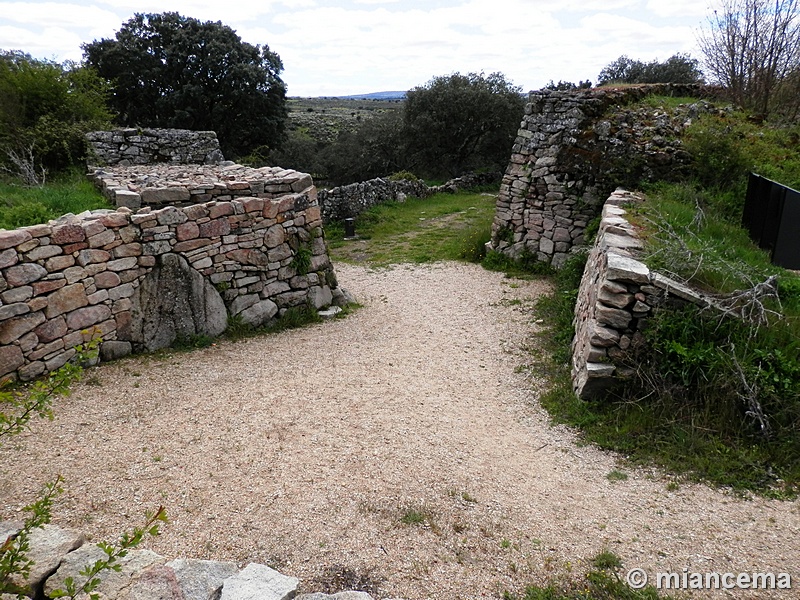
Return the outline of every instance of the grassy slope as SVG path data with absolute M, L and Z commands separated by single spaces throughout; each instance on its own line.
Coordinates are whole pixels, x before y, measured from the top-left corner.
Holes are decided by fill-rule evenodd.
M 409 198 L 403 203 L 393 202 L 377 206 L 359 216 L 356 220 L 357 240 L 343 240 L 344 232 L 340 224 L 326 225 L 326 233 L 333 260 L 350 262 L 367 262 L 374 266 L 384 266 L 394 263 L 410 262 L 417 263 L 439 260 L 480 260 L 484 244 L 489 240 L 496 196 L 492 194 L 470 193 L 438 194 L 426 199 Z
M 101 208 L 111 208 L 111 206 L 84 175 L 76 172 L 59 176 L 42 187 L 26 187 L 11 181 L 0 181 L 0 228 L 11 229 L 23 226 L 42 223 L 68 213 L 77 214 L 86 210 Z

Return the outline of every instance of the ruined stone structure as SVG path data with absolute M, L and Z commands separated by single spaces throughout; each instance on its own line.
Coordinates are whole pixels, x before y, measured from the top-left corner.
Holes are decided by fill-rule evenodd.
M 91 163 L 97 165 L 119 165 L 124 166 L 160 163 L 181 164 L 217 164 L 224 160 L 216 134 L 212 131 L 195 131 L 172 129 L 146 129 L 124 128 L 111 131 L 101 131 L 91 132 L 86 135 L 90 152 L 93 156 Z
M 231 317 L 253 326 L 261 325 L 290 307 L 310 304 L 319 309 L 343 298 L 328 256 L 315 189 L 309 175 L 277 169 L 261 172 L 261 179 L 238 180 L 225 171 L 207 188 L 226 192 L 187 206 L 144 207 L 135 212 L 126 206 L 77 215 L 68 215 L 48 223 L 0 233 L 0 375 L 27 380 L 62 366 L 76 354 L 76 347 L 94 336 L 102 336 L 101 357 L 108 360 L 134 351 L 161 348 L 180 338 L 222 333 Z M 148 172 L 141 197 L 152 191 L 155 198 L 193 198 L 192 191 L 180 182 L 188 167 L 174 166 Z M 130 191 L 124 181 L 132 172 L 104 171 L 100 178 L 117 198 L 117 191 Z
M 670 114 L 643 106 L 635 110 L 628 107 L 649 95 L 684 96 L 695 98 L 713 97 L 719 93 L 718 89 L 696 85 L 659 84 L 615 89 L 605 88 L 575 92 L 538 91 L 532 93 L 501 188 L 492 233 L 491 249 L 518 258 L 527 253 L 559 269 L 574 248 L 585 246 L 584 232 L 589 222 L 598 216 L 604 200 L 616 187 L 645 178 L 669 178 L 682 171 L 690 158 L 681 147 L 680 132 L 702 111 L 717 110 L 700 101 Z
M 626 360 L 629 352 L 644 343 L 643 331 L 654 310 L 691 303 L 703 308 L 713 304 L 708 298 L 665 276 L 651 270 L 636 258 L 636 251 L 643 246 L 633 226 L 627 221 L 625 205 L 644 201 L 643 196 L 617 189 L 606 201 L 603 208 L 598 234 L 587 260 L 578 295 L 575 311 L 575 336 L 572 343 L 572 379 L 575 392 L 582 399 L 591 400 L 632 375 L 630 360 Z

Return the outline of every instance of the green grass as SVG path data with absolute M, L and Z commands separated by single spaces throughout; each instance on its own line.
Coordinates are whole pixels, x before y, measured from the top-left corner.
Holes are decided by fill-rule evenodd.
M 403 202 L 391 202 L 374 207 L 357 217 L 355 225 L 358 240 L 345 240 L 342 224 L 332 223 L 326 226 L 326 234 L 333 261 L 367 263 L 374 267 L 400 263 L 424 263 L 442 260 L 461 260 L 480 261 L 485 254 L 484 244 L 489 240 L 496 199 L 494 194 L 459 193 L 455 194 L 438 194 L 425 199 L 410 198 Z
M 26 187 L 10 179 L 0 180 L 0 228 L 9 229 L 42 223 L 68 213 L 77 214 L 86 210 L 113 208 L 82 173 L 74 171 L 58 176 L 41 187 Z
M 666 600 L 674 596 L 662 595 L 650 584 L 641 589 L 632 588 L 626 581 L 621 571 L 623 566 L 620 558 L 612 552 L 605 550 L 596 555 L 591 561 L 591 566 L 586 574 L 582 577 L 560 574 L 554 575 L 548 584 L 528 586 L 521 597 L 507 592 L 503 595 L 503 600 Z
M 636 377 L 601 401 L 584 402 L 574 397 L 569 370 L 573 312 L 580 269 L 578 263 L 557 275 L 555 292 L 537 302 L 537 313 L 549 325 L 541 340 L 549 352 L 540 368 L 551 374 L 551 387 L 540 399 L 555 421 L 578 427 L 587 441 L 622 454 L 633 464 L 656 465 L 680 476 L 748 493 L 785 498 L 795 497 L 800 481 L 800 279 L 770 264 L 767 256 L 750 242 L 743 230 L 713 211 L 702 195 L 699 200 L 692 186 L 664 185 L 651 189 L 648 202 L 636 210 L 635 219 L 647 241 L 646 261 L 652 268 L 663 269 L 690 279 L 694 285 L 715 293 L 748 288 L 772 274 L 778 275 L 781 304 L 765 299 L 765 306 L 784 313 L 782 319 L 772 314 L 769 326 L 756 327 L 739 319 L 719 317 L 714 311 L 682 310 L 665 311 L 652 319 L 645 333 L 648 342 L 641 352 L 630 354 L 627 360 L 636 368 Z M 742 375 L 754 391 L 756 399 L 768 422 L 769 431 L 763 431 L 747 403 Z M 698 204 L 707 211 L 700 225 L 694 219 Z

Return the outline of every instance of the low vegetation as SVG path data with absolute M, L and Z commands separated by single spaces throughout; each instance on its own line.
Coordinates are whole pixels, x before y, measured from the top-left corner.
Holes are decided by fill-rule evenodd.
M 373 266 L 384 266 L 402 262 L 421 263 L 442 260 L 466 260 L 479 263 L 485 255 L 485 244 L 489 241 L 496 197 L 496 193 L 482 192 L 463 192 L 455 194 L 444 193 L 421 199 L 409 198 L 403 202 L 392 202 L 376 206 L 360 215 L 356 220 L 357 240 L 345 240 L 343 226 L 333 223 L 325 227 L 332 259 L 347 262 L 366 262 Z
M 42 223 L 68 213 L 78 214 L 84 211 L 112 207 L 88 179 L 79 171 L 68 171 L 59 175 L 43 186 L 26 186 L 14 181 L 0 181 L 0 228 L 10 229 Z
M 671 472 L 738 491 L 785 498 L 796 496 L 800 481 L 800 278 L 771 264 L 766 253 L 753 245 L 740 225 L 747 173 L 752 169 L 796 186 L 800 155 L 794 130 L 757 127 L 743 113 L 723 113 L 701 119 L 690 128 L 686 143 L 695 158 L 691 178 L 684 182 L 647 186 L 648 202 L 633 209 L 633 217 L 647 243 L 643 258 L 650 267 L 673 276 L 716 298 L 716 302 L 727 309 L 727 316 L 713 310 L 667 311 L 652 319 L 646 331 L 647 349 L 628 358 L 637 376 L 601 402 L 582 402 L 573 395 L 569 374 L 569 345 L 573 332 L 571 320 L 582 267 L 580 256 L 555 276 L 556 292 L 538 303 L 538 312 L 551 326 L 542 341 L 552 353 L 545 366 L 553 376 L 553 385 L 541 401 L 556 421 L 580 427 L 586 440 L 621 453 L 634 463 L 657 464 Z

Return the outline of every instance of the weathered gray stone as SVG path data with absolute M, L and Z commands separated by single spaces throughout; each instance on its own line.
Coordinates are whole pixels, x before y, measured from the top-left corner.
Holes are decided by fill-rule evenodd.
M 85 536 L 80 532 L 68 529 L 64 529 L 51 525 L 46 525 L 42 528 L 35 528 L 30 532 L 28 557 L 33 563 L 29 576 L 26 580 L 18 574 L 13 574 L 10 578 L 10 582 L 25 589 L 27 595 L 33 597 L 37 590 L 43 587 L 45 579 L 57 570 L 66 554 L 82 546 L 85 541 Z
M 23 302 L 18 303 L 10 304 L 0 307 L 0 320 L 2 320 L 28 313 L 30 310 L 29 306 Z
M 23 263 L 7 268 L 5 272 L 5 277 L 7 282 L 10 287 L 17 287 L 31 283 L 40 279 L 48 274 L 47 270 L 40 265 L 33 263 Z
M 187 339 L 197 335 L 218 336 L 227 328 L 227 311 L 223 301 L 216 289 L 181 256 L 170 253 L 160 256 L 159 262 L 141 283 L 132 298 L 133 304 L 131 328 L 129 341 L 149 351 L 169 346 L 178 338 Z
M 326 285 L 322 286 L 314 286 L 309 289 L 309 298 L 317 310 L 331 305 L 333 298 L 330 288 Z
M 255 563 L 251 563 L 239 573 L 225 580 L 219 600 L 291 600 L 295 595 L 300 580 L 283 575 L 266 566 Z
M 18 262 L 18 252 L 14 248 L 10 248 L 0 252 L 0 268 L 10 267 Z
M 22 365 L 25 360 L 21 350 L 18 346 L 10 345 L 0 347 L 0 376 L 3 376 L 14 371 Z
M 237 574 L 239 570 L 236 564 L 232 562 L 224 562 L 194 559 L 178 559 L 165 564 L 174 571 L 176 578 L 186 600 L 209 600 L 217 597 L 221 592 L 223 582 L 228 578 Z
M 606 254 L 607 258 L 607 268 L 606 277 L 611 280 L 645 284 L 650 283 L 650 271 L 648 267 L 641 262 L 625 256 L 610 251 Z
M 100 359 L 105 362 L 119 359 L 132 353 L 132 347 L 131 343 L 126 341 L 111 340 L 100 343 Z
M 41 312 L 37 312 L 13 318 L 0 322 L 0 344 L 9 344 L 18 339 L 24 334 L 30 331 L 45 321 L 45 315 Z
M 141 191 L 141 202 L 144 204 L 158 204 L 186 202 L 190 200 L 190 193 L 188 189 L 181 187 L 170 187 L 168 188 L 146 188 Z
M 137 211 L 142 205 L 142 199 L 140 194 L 132 191 L 126 190 L 118 189 L 114 191 L 113 203 L 118 207 L 126 207 Z
M 130 550 L 128 555 L 118 560 L 121 571 L 105 571 L 96 591 L 103 600 L 119 599 L 126 588 L 130 586 L 133 580 L 140 572 L 153 565 L 159 565 L 165 563 L 166 559 L 149 550 Z M 82 581 L 79 572 L 96 561 L 105 558 L 106 554 L 94 544 L 85 544 L 76 550 L 67 554 L 55 574 L 48 578 L 45 585 L 45 593 L 49 596 L 57 589 L 63 589 L 66 578 L 71 577 L 76 581 Z
M 275 316 L 278 311 L 277 305 L 269 299 L 262 300 L 254 304 L 240 313 L 241 317 L 243 323 L 256 327 L 265 323 Z

